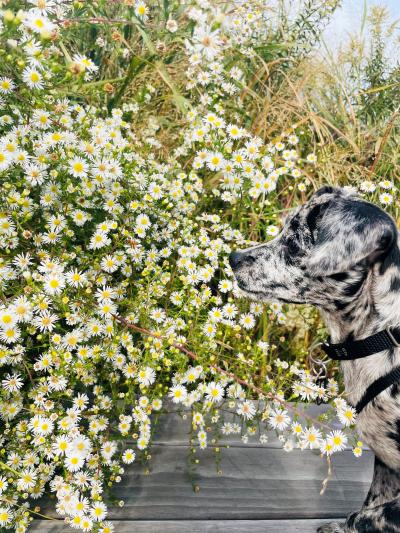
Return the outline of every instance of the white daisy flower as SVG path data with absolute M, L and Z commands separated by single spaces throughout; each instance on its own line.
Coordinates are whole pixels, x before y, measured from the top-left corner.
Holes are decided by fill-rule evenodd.
M 28 67 L 23 71 L 22 76 L 23 81 L 27 84 L 29 88 L 34 89 L 42 89 L 44 86 L 43 77 L 41 73 L 38 69 Z
M 336 430 L 332 432 L 327 436 L 327 440 L 333 447 L 333 451 L 341 451 L 345 449 L 346 447 L 347 442 L 347 438 L 345 434 L 341 431 L 340 430 Z
M 238 405 L 237 410 L 236 412 L 241 416 L 242 416 L 247 420 L 249 420 L 253 418 L 256 412 L 255 406 L 254 406 L 253 402 L 248 401 L 244 401 Z
M 125 450 L 122 456 L 122 459 L 125 464 L 130 464 L 135 461 L 136 456 L 135 452 L 131 449 L 126 449 L 128 450 Z

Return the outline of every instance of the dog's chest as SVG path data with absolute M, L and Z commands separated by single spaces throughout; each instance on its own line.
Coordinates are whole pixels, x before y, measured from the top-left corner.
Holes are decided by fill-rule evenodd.
M 355 406 L 360 400 L 369 386 L 378 378 L 390 372 L 393 368 L 393 362 L 388 356 L 388 351 L 382 351 L 384 352 L 360 359 L 345 361 L 341 363 L 344 380 L 346 395 L 350 403 Z
M 400 469 L 400 384 L 390 387 L 377 396 L 375 400 L 367 405 L 360 414 L 357 421 L 357 429 L 363 442 L 368 445 L 383 462 L 392 468 Z M 387 374 L 393 367 L 393 362 L 386 351 L 371 357 L 342 363 L 346 392 L 348 400 L 354 406 L 359 402 L 368 387 L 380 376 Z
M 369 446 L 379 458 L 383 462 L 388 466 L 394 469 L 400 469 L 400 388 L 398 393 L 393 395 L 391 387 L 377 398 L 374 403 L 369 404 L 359 415 L 357 423 L 357 429 L 363 442 Z

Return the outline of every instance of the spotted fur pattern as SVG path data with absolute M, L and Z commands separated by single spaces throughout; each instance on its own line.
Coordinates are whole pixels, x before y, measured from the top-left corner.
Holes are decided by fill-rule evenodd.
M 378 207 L 361 199 L 353 191 L 325 186 L 314 194 L 310 201 L 299 208 L 288 217 L 280 234 L 271 242 L 231 253 L 230 262 L 239 286 L 247 297 L 259 301 L 275 301 L 312 304 L 318 307 L 327 325 L 332 341 L 338 343 L 353 339 L 362 339 L 387 327 L 400 325 L 400 245 L 398 231 L 392 218 Z M 400 385 L 395 384 L 380 394 L 364 408 L 357 420 L 357 428 L 362 438 L 376 454 L 374 477 L 370 490 L 361 510 L 349 516 L 344 524 L 333 523 L 319 527 L 319 533 L 345 532 L 349 533 L 400 532 Z M 371 383 L 400 363 L 400 349 L 394 348 L 359 360 L 341 362 L 348 399 L 354 405 L 360 400 L 366 389 Z

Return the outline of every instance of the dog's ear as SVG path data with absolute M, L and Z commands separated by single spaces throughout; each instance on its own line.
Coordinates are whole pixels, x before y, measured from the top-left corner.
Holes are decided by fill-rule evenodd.
M 367 266 L 373 264 L 386 253 L 397 240 L 397 228 L 391 217 L 380 208 L 367 202 L 351 198 L 336 198 L 314 207 L 308 215 L 308 223 L 312 236 L 313 245 L 310 254 L 306 259 L 304 265 L 307 272 L 313 276 L 329 276 L 337 273 L 346 272 L 362 262 Z
M 326 186 L 323 186 L 316 191 L 313 196 L 316 197 L 317 197 L 321 196 L 325 194 L 330 194 L 339 193 L 343 190 L 329 185 L 324 185 Z

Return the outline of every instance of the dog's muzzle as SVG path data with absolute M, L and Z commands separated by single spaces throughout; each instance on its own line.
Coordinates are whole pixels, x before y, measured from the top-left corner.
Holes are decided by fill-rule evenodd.
M 232 252 L 229 256 L 229 262 L 231 267 L 234 271 L 238 269 L 243 266 L 249 266 L 253 264 L 255 260 L 255 256 L 254 258 L 250 253 L 245 252 L 235 251 L 236 252 Z

